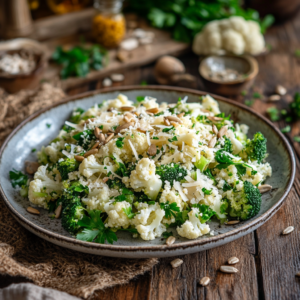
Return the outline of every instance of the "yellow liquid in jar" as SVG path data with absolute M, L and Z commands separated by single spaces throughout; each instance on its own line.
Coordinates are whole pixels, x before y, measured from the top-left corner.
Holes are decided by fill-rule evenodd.
M 112 48 L 117 47 L 123 38 L 125 34 L 125 27 L 126 29 L 125 19 L 122 14 L 112 15 L 107 15 L 99 14 L 94 17 L 93 22 L 93 35 L 96 41 L 103 46 L 107 48 Z

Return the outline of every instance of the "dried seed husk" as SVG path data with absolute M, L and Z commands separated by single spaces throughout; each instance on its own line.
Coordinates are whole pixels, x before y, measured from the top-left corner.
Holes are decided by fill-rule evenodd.
M 208 277 L 204 277 L 199 281 L 200 285 L 205 286 L 207 286 L 209 284 L 210 280 L 210 278 Z
M 87 156 L 93 155 L 98 153 L 98 149 L 92 149 L 88 151 L 84 154 L 84 157 L 89 157 Z
M 209 141 L 208 146 L 210 148 L 214 148 L 215 144 L 216 146 L 217 138 L 215 136 Z
M 235 264 L 239 262 L 239 259 L 236 257 L 232 257 L 228 259 L 228 264 L 231 264 L 229 265 L 234 264 Z
M 239 270 L 234 267 L 230 266 L 221 266 L 220 268 L 220 272 L 221 271 L 225 273 L 237 273 L 238 271 Z
M 39 215 L 40 213 L 38 210 L 32 207 L 28 207 L 27 210 L 28 212 L 34 214 Z
M 286 88 L 281 85 L 277 85 L 276 88 L 276 90 L 275 90 L 277 94 L 281 95 L 281 96 L 285 95 L 287 91 Z
M 275 95 L 272 95 L 268 97 L 268 101 L 273 101 L 271 102 L 278 101 L 281 99 L 280 95 L 273 94 Z
M 123 111 L 133 111 L 135 108 L 136 107 L 128 106 L 122 106 L 120 109 Z
M 104 182 L 102 183 L 106 183 L 109 179 L 109 177 L 104 177 L 102 181 Z
M 272 186 L 267 184 L 265 184 L 258 187 L 258 188 L 261 194 L 265 193 L 271 190 L 272 188 Z
M 36 162 L 26 161 L 25 164 L 25 169 L 27 173 L 32 175 L 33 174 L 37 171 L 40 165 L 38 162 Z
M 223 126 L 219 131 L 217 135 L 219 137 L 217 138 L 221 138 L 224 134 L 225 135 L 228 129 L 228 127 L 227 126 Z
M 240 223 L 240 221 L 238 220 L 230 220 L 232 221 L 228 221 L 228 222 L 224 224 L 229 225 L 234 225 Z
M 183 260 L 177 258 L 177 259 L 174 260 L 169 263 L 171 264 L 173 268 L 176 268 L 180 266 L 183 262 Z
M 147 129 L 143 128 L 139 127 L 141 128 L 137 128 L 137 131 L 144 133 L 148 132 L 147 131 Z
M 100 141 L 98 141 L 100 140 L 96 141 L 92 148 L 93 149 L 99 148 L 97 147 L 100 145 Z
M 156 145 L 152 144 L 149 146 L 149 147 L 147 152 L 149 156 L 154 156 L 156 153 Z
M 123 130 L 129 128 L 130 126 L 134 126 L 134 123 L 132 122 L 127 122 L 129 123 L 124 123 L 124 124 L 117 127 L 115 131 L 116 135 L 117 134 Z
M 164 119 L 164 123 L 166 126 L 170 126 L 171 125 L 169 120 L 165 118 Z
M 200 109 L 201 111 L 206 113 L 210 113 L 212 112 L 206 109 Z
M 289 226 L 283 230 L 282 234 L 285 235 L 289 234 L 294 231 L 294 227 L 293 226 Z
M 55 217 L 57 220 L 60 216 L 62 211 L 62 205 L 60 205 L 56 208 L 55 213 Z
M 169 247 L 171 245 L 175 242 L 176 238 L 173 236 L 171 236 L 167 238 L 166 243 Z
M 126 123 L 130 122 L 132 118 L 127 115 L 123 115 L 125 116 L 123 117 Z
M 105 140 L 105 144 L 109 142 L 114 136 L 114 133 L 109 133 L 111 134 L 108 134 Z
M 146 111 L 147 113 L 151 113 L 155 114 L 159 112 L 160 111 L 159 108 L 150 108 L 152 109 L 147 109 Z
M 183 112 L 179 114 L 178 113 L 177 117 L 180 118 L 184 116 L 186 114 Z
M 75 155 L 74 157 L 76 161 L 81 162 L 85 159 L 84 158 L 83 156 Z
M 167 119 L 171 122 L 171 121 L 176 122 L 180 124 L 182 124 L 182 120 L 180 119 L 176 116 L 168 116 L 164 118 Z
M 102 131 L 100 130 L 102 129 L 100 129 L 97 127 L 95 127 L 94 132 L 95 137 L 96 137 L 98 140 Z
M 217 135 L 218 134 L 218 130 L 216 126 L 213 124 L 212 127 L 212 131 Z

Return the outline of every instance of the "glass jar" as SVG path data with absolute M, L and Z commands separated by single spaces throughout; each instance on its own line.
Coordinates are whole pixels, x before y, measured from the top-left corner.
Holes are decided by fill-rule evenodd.
M 125 18 L 121 12 L 123 0 L 95 0 L 94 5 L 99 13 L 94 17 L 93 22 L 93 34 L 94 38 L 98 43 L 107 48 L 112 48 L 117 47 L 123 38 L 125 34 L 126 29 Z

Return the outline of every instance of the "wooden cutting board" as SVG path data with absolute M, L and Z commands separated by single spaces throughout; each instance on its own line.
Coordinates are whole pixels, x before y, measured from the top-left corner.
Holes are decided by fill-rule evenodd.
M 61 80 L 61 85 L 64 90 L 79 86 L 90 81 L 97 80 L 108 76 L 113 73 L 122 73 L 123 70 L 144 65 L 152 62 L 164 55 L 170 55 L 177 56 L 189 51 L 190 46 L 186 43 L 178 42 L 172 39 L 170 33 L 148 26 L 144 21 L 139 22 L 139 27 L 147 31 L 152 31 L 155 36 L 153 41 L 151 44 L 141 45 L 130 52 L 130 56 L 126 61 L 122 62 L 117 59 L 117 55 L 118 49 L 108 50 L 109 61 L 106 67 L 100 70 L 93 70 L 85 77 L 72 77 L 65 80 Z M 88 14 L 86 11 L 84 20 L 81 14 L 80 24 L 85 24 L 83 28 L 85 33 L 70 34 L 63 37 L 53 37 L 55 30 L 59 35 L 63 35 L 63 28 L 67 28 L 65 32 L 70 33 L 69 26 L 75 24 L 74 19 L 69 16 L 68 15 L 63 23 L 57 16 L 51 19 L 43 20 L 35 23 L 36 31 L 32 37 L 42 40 L 42 43 L 48 47 L 49 51 L 49 55 L 51 55 L 57 46 L 72 47 L 79 44 L 84 36 L 88 41 L 89 29 L 85 22 L 90 22 L 92 17 L 92 11 Z M 45 74 L 44 79 L 51 82 L 58 79 L 61 67 L 55 64 L 50 62 L 49 66 Z M 126 38 L 132 36 L 131 30 L 128 30 Z M 75 31 L 73 27 L 71 31 Z

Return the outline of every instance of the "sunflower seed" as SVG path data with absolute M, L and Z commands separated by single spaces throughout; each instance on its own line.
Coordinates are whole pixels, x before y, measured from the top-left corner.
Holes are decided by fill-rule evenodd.
M 229 225 L 234 225 L 239 223 L 241 222 L 237 220 L 234 220 L 230 221 L 224 224 Z
M 199 281 L 200 285 L 205 286 L 207 286 L 209 284 L 210 280 L 210 278 L 208 277 L 204 277 Z
M 132 111 L 136 108 L 135 107 L 129 106 L 123 106 L 119 108 L 123 111 Z
M 267 184 L 265 184 L 258 187 L 258 188 L 261 194 L 265 193 L 271 190 L 272 188 L 272 186 Z
M 95 118 L 89 118 L 91 119 L 87 119 L 84 123 L 84 124 L 88 124 L 95 121 Z
M 179 114 L 178 113 L 177 117 L 180 118 L 184 116 L 186 114 L 184 112 Z
M 85 159 L 84 158 L 83 156 L 75 155 L 74 157 L 76 161 L 81 162 Z
M 111 74 L 110 77 L 112 80 L 112 81 L 116 82 L 120 82 L 124 80 L 124 75 L 122 74 Z
M 55 217 L 57 220 L 60 216 L 62 211 L 62 205 L 60 205 L 56 208 L 55 213 Z
M 216 126 L 213 124 L 212 127 L 212 131 L 217 135 L 218 134 L 218 130 Z
M 34 174 L 38 169 L 40 165 L 38 162 L 36 162 L 26 161 L 25 164 L 25 169 L 28 174 Z
M 160 111 L 159 108 L 150 108 L 152 109 L 147 109 L 146 111 L 147 113 L 151 113 L 155 114 L 159 112 Z
M 269 95 L 268 100 L 273 102 L 274 101 L 279 101 L 281 99 L 280 95 L 274 95 L 276 94 L 270 96 Z
M 166 126 L 170 126 L 170 121 L 168 119 L 164 118 L 164 123 Z
M 281 96 L 285 95 L 287 91 L 286 88 L 285 88 L 281 85 L 277 85 L 276 88 L 276 90 L 275 90 L 277 94 L 281 95 Z
M 93 146 L 92 149 L 94 149 L 98 148 L 99 144 L 100 146 L 100 142 L 98 139 Z
M 179 123 L 172 121 L 169 123 L 175 127 L 179 126 Z
M 108 134 L 105 140 L 105 144 L 109 142 L 114 136 L 114 133 L 109 133 L 111 134 Z
M 143 128 L 139 127 L 141 128 L 137 128 L 137 131 L 144 133 L 148 132 L 147 131 L 147 129 Z
M 39 215 L 40 213 L 38 210 L 32 207 L 28 207 L 27 210 L 28 212 L 34 214 Z
M 209 116 L 207 117 L 210 121 L 215 122 L 221 121 L 224 119 L 222 118 L 213 116 Z
M 184 261 L 180 259 L 176 259 L 170 262 L 170 263 L 174 269 L 175 268 L 176 268 L 180 266 L 183 262 Z
M 167 238 L 166 243 L 169 247 L 171 245 L 175 242 L 176 238 L 173 236 L 171 236 Z
M 108 87 L 112 85 L 112 80 L 109 78 L 105 78 L 102 83 L 102 84 L 104 87 Z
M 182 124 L 182 120 L 180 119 L 176 116 L 168 116 L 164 118 L 167 119 L 171 122 L 171 121 L 176 122 L 180 124 Z
M 148 152 L 149 156 L 154 156 L 155 155 L 157 151 L 156 150 L 156 145 L 152 144 L 151 144 L 148 149 L 147 154 Z
M 206 113 L 210 113 L 212 112 L 206 109 L 200 109 L 201 111 Z
M 293 230 L 294 232 L 294 227 L 292 226 L 291 226 L 287 227 L 287 228 L 283 230 L 282 234 L 285 235 L 290 234 Z
M 109 179 L 109 177 L 104 177 L 102 181 L 104 182 L 102 183 L 106 183 Z
M 124 117 L 123 117 L 126 123 L 130 122 L 132 118 L 133 117 L 127 116 L 129 115 L 124 115 Z
M 239 259 L 236 257 L 232 257 L 228 259 L 228 264 L 233 265 L 231 264 L 235 264 L 239 262 Z
M 103 143 L 105 142 L 105 135 L 102 133 L 100 133 L 99 138 L 100 142 Z
M 209 141 L 208 146 L 210 148 L 214 148 L 215 145 L 217 141 L 217 138 L 215 136 Z
M 219 131 L 217 135 L 218 137 L 219 138 L 220 138 L 224 135 L 226 134 L 228 128 L 226 127 L 228 126 L 223 126 Z
M 97 127 L 95 127 L 94 131 L 94 135 L 95 135 L 97 139 L 99 139 L 101 131 L 102 130 Z
M 221 271 L 225 273 L 237 273 L 238 271 L 239 270 L 234 267 L 230 266 L 221 266 L 220 268 L 220 272 Z
M 84 157 L 89 157 L 87 156 L 93 155 L 98 153 L 98 149 L 92 149 L 88 151 L 84 154 Z
M 123 130 L 129 128 L 130 126 L 134 126 L 134 123 L 132 122 L 127 122 L 129 123 L 124 123 L 124 124 L 117 127 L 115 131 L 116 135 L 117 134 Z

